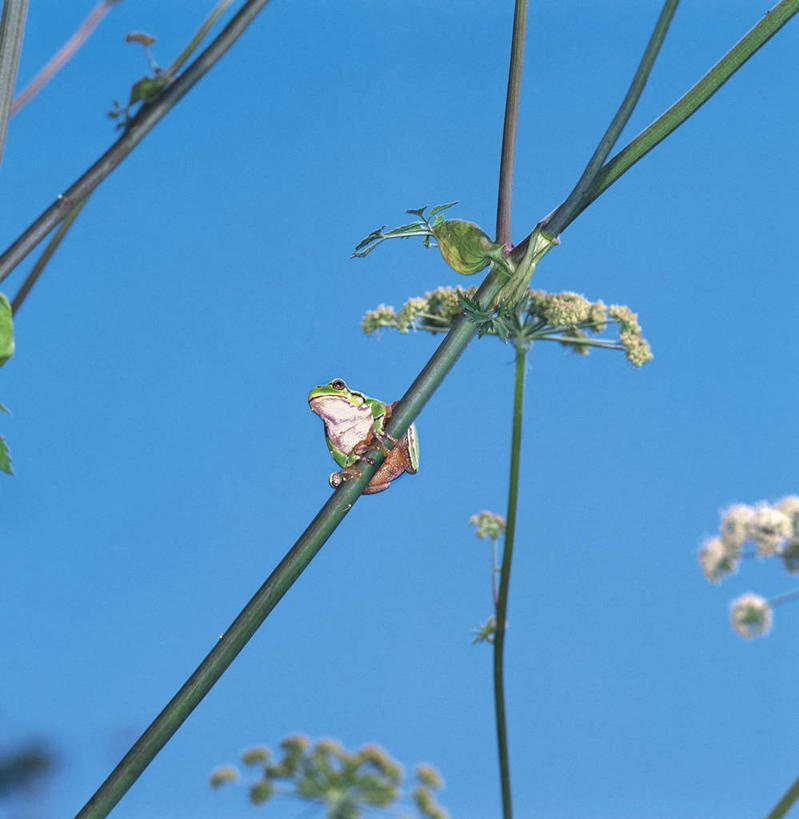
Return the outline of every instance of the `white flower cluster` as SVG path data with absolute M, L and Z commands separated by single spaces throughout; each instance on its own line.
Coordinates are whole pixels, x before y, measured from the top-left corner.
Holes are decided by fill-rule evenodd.
M 747 541 L 753 544 L 755 551 L 750 553 L 758 557 L 779 556 L 785 569 L 792 574 L 799 572 L 799 496 L 791 495 L 772 505 L 762 502 L 752 506 L 740 504 L 732 506 L 723 513 L 718 535 L 706 540 L 699 551 L 699 562 L 707 579 L 715 583 L 737 570 Z M 768 601 L 758 595 L 747 593 L 735 600 L 731 607 L 731 618 L 734 630 L 748 639 L 768 633 L 772 620 L 772 609 Z

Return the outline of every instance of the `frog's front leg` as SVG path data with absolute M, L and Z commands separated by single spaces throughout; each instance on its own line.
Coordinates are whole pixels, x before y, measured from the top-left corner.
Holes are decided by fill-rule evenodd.
M 336 489 L 343 483 L 349 480 L 361 477 L 362 473 L 354 466 L 348 466 L 337 472 L 332 473 L 329 477 L 329 483 L 332 488 Z M 378 483 L 369 482 L 362 494 L 374 494 L 388 489 L 390 485 L 390 480 Z
M 339 471 L 331 473 L 329 477 L 329 483 L 331 487 L 335 489 L 339 487 L 343 482 L 361 477 L 363 475 L 358 468 L 354 465 L 344 467 Z

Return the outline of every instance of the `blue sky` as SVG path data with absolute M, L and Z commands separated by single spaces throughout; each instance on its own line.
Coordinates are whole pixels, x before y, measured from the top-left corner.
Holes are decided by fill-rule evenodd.
M 512 2 L 290 3 L 274 0 L 227 55 L 98 189 L 17 318 L 17 354 L 2 372 L 1 400 L 14 414 L 1 422 L 17 475 L 2 480 L 4 665 L 0 717 L 4 743 L 42 736 L 60 753 L 60 769 L 33 804 L 36 817 L 72 816 L 198 663 L 327 499 L 332 462 L 306 398 L 310 387 L 336 378 L 387 402 L 400 397 L 438 343 L 427 335 L 365 337 L 358 326 L 365 310 L 465 281 L 417 242 L 389 242 L 364 261 L 348 258 L 356 242 L 379 224 L 400 224 L 406 208 L 460 199 L 454 214 L 493 229 Z M 638 372 L 617 353 L 596 351 L 584 359 L 542 342 L 532 349 L 527 386 L 519 521 L 506 652 L 512 773 L 517 816 L 678 819 L 763 816 L 799 772 L 793 687 L 799 606 L 780 607 L 770 637 L 747 644 L 728 627 L 728 601 L 747 590 L 773 596 L 796 585 L 776 564 L 749 562 L 740 574 L 713 588 L 700 574 L 695 553 L 729 503 L 779 499 L 797 488 L 796 210 L 798 125 L 795 74 L 799 22 L 791 22 L 698 113 L 583 213 L 536 271 L 534 286 L 631 306 L 656 357 Z M 241 790 L 210 792 L 206 775 L 252 744 L 276 745 L 288 733 L 335 737 L 351 748 L 377 741 L 406 766 L 425 760 L 440 768 L 448 785 L 440 799 L 454 817 L 499 817 L 489 648 L 471 645 L 471 630 L 491 613 L 489 548 L 466 525 L 481 508 L 504 513 L 513 379 L 512 350 L 487 337 L 471 345 L 418 420 L 422 469 L 356 506 L 242 654 L 115 810 L 119 818 L 256 816 Z M 514 199 L 514 240 L 519 240 L 568 193 L 625 92 L 661 4 L 531 2 Z M 159 37 L 153 54 L 167 66 L 208 12 L 191 1 L 119 3 L 70 65 L 12 121 L 1 169 L 0 229 L 5 247 L 117 137 L 106 112 L 147 69 L 142 55 L 123 35 L 139 29 Z M 680 7 L 647 89 L 621 142 L 633 137 L 707 70 L 766 10 L 762 2 L 708 0 Z M 24 84 L 74 30 L 94 3 L 31 4 L 19 78 Z M 262 807 L 263 816 L 299 816 L 300 808 Z M 13 295 L 32 258 L 3 285 Z

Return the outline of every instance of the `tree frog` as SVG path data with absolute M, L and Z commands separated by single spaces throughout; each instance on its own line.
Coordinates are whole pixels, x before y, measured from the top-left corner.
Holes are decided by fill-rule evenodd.
M 326 442 L 333 458 L 343 469 L 330 475 L 329 483 L 335 489 L 344 481 L 359 477 L 361 473 L 356 464 L 362 458 L 370 463 L 367 451 L 381 449 L 387 457 L 366 487 L 363 494 L 371 494 L 383 491 L 388 488 L 391 481 L 406 472 L 413 474 L 417 472 L 419 461 L 418 437 L 415 425 L 411 425 L 399 441 L 388 435 L 385 430 L 386 421 L 391 417 L 392 411 L 397 402 L 389 405 L 349 389 L 343 379 L 335 379 L 328 384 L 319 386 L 311 390 L 308 399 L 311 410 L 322 418 L 325 426 Z M 390 450 L 387 441 L 395 445 Z

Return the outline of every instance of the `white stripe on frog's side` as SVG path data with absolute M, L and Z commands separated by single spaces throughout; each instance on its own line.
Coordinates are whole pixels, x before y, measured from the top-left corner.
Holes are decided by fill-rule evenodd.
M 347 396 L 340 395 L 322 395 L 316 397 L 309 402 L 313 411 L 321 417 L 325 425 L 327 437 L 334 448 L 345 454 L 350 454 L 356 445 L 367 438 L 374 422 L 374 418 L 371 408 L 366 404 L 353 405 Z
M 418 437 L 415 424 L 411 424 L 407 432 L 408 440 L 408 447 L 409 455 L 413 468 L 412 470 L 408 469 L 409 474 L 413 474 L 418 471 L 419 459 L 419 454 Z

